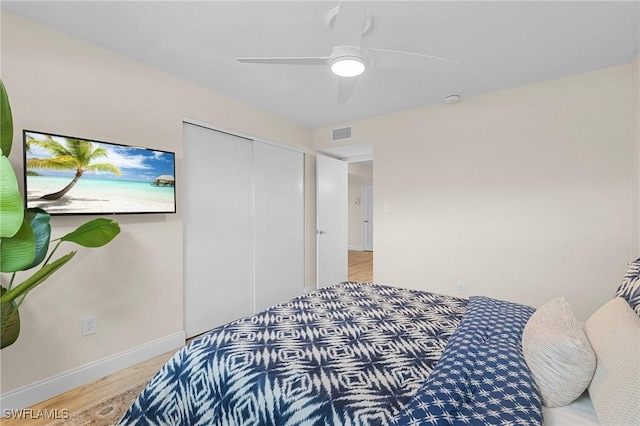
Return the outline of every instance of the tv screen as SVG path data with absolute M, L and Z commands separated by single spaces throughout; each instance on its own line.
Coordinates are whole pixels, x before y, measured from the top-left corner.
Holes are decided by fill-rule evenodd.
M 45 210 L 52 215 L 81 214 L 102 214 L 176 213 L 175 176 L 175 154 L 171 152 L 98 141 L 35 131 L 23 130 L 24 152 L 25 202 L 28 208 L 37 207 Z

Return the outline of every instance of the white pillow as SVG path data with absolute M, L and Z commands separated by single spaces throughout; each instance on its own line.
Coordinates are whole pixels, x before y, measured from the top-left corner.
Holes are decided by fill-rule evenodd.
M 543 404 L 548 407 L 558 407 L 570 404 L 584 392 L 592 379 L 596 365 L 596 359 L 590 345 L 571 308 L 563 296 L 548 302 L 533 313 L 524 329 L 522 341 L 524 358 L 531 372 L 542 398 Z
M 589 393 L 596 412 L 602 424 L 607 425 L 640 425 L 640 318 L 623 298 L 616 297 L 596 311 L 585 323 L 584 329 L 597 358 L 597 367 L 592 381 L 589 387 Z

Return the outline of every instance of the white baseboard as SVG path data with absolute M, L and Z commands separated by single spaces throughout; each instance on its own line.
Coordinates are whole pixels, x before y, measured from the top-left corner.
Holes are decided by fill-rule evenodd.
M 181 331 L 123 352 L 105 358 L 26 386 L 0 395 L 0 414 L 9 410 L 20 410 L 103 377 L 183 346 L 185 342 L 185 331 Z
M 364 251 L 364 246 L 348 246 L 348 250 L 363 251 Z

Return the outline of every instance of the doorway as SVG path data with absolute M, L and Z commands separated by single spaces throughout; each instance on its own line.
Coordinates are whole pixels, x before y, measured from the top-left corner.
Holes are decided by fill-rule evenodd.
M 339 255 L 345 258 L 347 279 L 352 281 L 373 282 L 373 156 L 373 144 L 365 143 L 320 149 L 319 153 L 339 160 L 346 166 L 344 183 L 346 187 L 345 196 L 347 205 L 345 214 L 347 215 L 345 246 L 339 250 Z M 333 210 L 343 212 L 344 200 L 328 207 Z M 319 237 L 317 241 L 327 235 L 324 229 L 318 228 Z M 368 219 L 365 218 L 365 206 L 369 206 Z M 318 262 L 318 270 L 320 275 L 323 266 Z M 317 206 L 318 215 L 322 206 Z M 365 242 L 365 235 L 369 236 Z
M 365 251 L 373 251 L 373 184 L 367 184 L 363 186 L 363 243 Z
M 373 282 L 373 160 L 350 162 L 348 166 L 349 216 L 349 257 L 348 273 L 350 281 Z

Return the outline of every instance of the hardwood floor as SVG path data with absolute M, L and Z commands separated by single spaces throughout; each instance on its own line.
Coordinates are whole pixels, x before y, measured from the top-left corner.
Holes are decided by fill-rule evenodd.
M 176 351 L 172 351 L 131 367 L 82 386 L 42 402 L 30 407 L 31 413 L 37 413 L 39 409 L 50 414 L 54 412 L 61 413 L 65 409 L 70 414 L 80 411 L 95 403 L 117 394 L 135 384 L 152 377 L 160 368 Z M 41 418 L 32 419 L 3 418 L 0 422 L 1 426 L 26 425 L 45 425 L 53 420 Z
M 51 412 L 56 409 L 59 413 L 66 409 L 71 414 L 82 410 L 98 402 L 114 395 L 141 381 L 152 377 L 160 368 L 176 351 L 172 351 L 126 369 L 77 388 L 30 407 L 35 413 L 39 410 Z M 373 251 L 348 251 L 348 279 L 352 281 L 373 282 Z M 20 419 L 2 418 L 0 422 L 1 426 L 28 425 L 38 426 L 48 424 L 51 419 Z
M 369 251 L 360 251 L 350 250 L 348 254 L 348 278 L 350 281 L 373 282 L 373 252 Z

